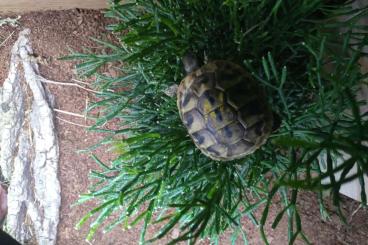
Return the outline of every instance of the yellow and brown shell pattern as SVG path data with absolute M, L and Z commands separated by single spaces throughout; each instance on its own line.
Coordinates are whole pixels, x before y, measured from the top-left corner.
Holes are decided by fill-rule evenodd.
M 240 158 L 252 153 L 265 143 L 272 130 L 273 122 L 273 114 L 266 100 L 266 95 L 262 87 L 254 80 L 249 75 L 241 66 L 228 61 L 217 60 L 209 63 L 189 74 L 183 79 L 178 89 L 177 96 L 177 104 L 181 118 L 196 146 L 200 149 L 202 153 L 214 160 L 228 161 Z

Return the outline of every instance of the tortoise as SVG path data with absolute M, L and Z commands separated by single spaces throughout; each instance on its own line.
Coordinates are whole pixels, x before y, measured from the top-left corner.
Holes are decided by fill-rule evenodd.
M 195 145 L 200 149 L 203 154 L 216 161 L 228 161 L 241 158 L 252 153 L 265 143 L 271 132 L 277 128 L 276 117 L 267 102 L 266 94 L 263 88 L 240 66 L 230 61 L 222 60 L 214 60 L 200 67 L 198 62 L 194 55 L 188 54 L 183 57 L 184 68 L 187 74 L 180 84 L 177 90 L 177 104 L 179 111 L 180 117 Z

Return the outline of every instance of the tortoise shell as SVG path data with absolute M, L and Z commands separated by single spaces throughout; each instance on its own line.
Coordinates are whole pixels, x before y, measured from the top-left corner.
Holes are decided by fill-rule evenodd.
M 177 104 L 181 118 L 196 146 L 200 149 L 202 153 L 214 160 L 228 161 L 240 158 L 252 153 L 265 143 L 272 130 L 273 122 L 273 114 L 267 103 L 265 91 L 259 85 L 241 66 L 228 61 L 219 60 L 211 62 L 192 72 L 185 77 L 180 83 L 177 94 Z

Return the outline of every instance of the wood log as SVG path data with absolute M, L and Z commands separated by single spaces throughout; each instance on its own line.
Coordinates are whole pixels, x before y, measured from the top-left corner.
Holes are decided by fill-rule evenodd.
M 93 9 L 102 9 L 108 6 L 108 0 L 0 0 L 0 13 L 21 13 L 33 11 L 50 10 L 58 10 L 78 8 Z

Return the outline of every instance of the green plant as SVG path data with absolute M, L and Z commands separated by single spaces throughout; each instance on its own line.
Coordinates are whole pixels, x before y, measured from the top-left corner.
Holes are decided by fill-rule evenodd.
M 88 240 L 113 211 L 119 213 L 120 217 L 106 227 L 107 232 L 117 225 L 132 226 L 143 220 L 141 243 L 145 242 L 146 227 L 151 224 L 162 223 L 162 229 L 151 241 L 163 238 L 174 226 L 179 225 L 182 234 L 172 244 L 182 240 L 187 240 L 193 243 L 200 237 L 209 237 L 216 243 L 220 234 L 227 229 L 233 229 L 233 243 L 241 233 L 246 244 L 246 235 L 239 225 L 241 217 L 248 216 L 259 227 L 264 243 L 268 242 L 263 230 L 273 198 L 277 193 L 282 197 L 284 208 L 274 220 L 273 227 L 277 226 L 283 216 L 288 215 L 289 233 L 289 244 L 293 243 L 298 236 L 309 243 L 303 232 L 297 205 L 299 190 L 313 190 L 322 196 L 322 191 L 330 190 L 335 206 L 338 211 L 340 203 L 339 190 L 342 184 L 357 177 L 364 186 L 364 174 L 368 173 L 368 148 L 363 142 L 368 140 L 367 114 L 359 111 L 360 102 L 354 96 L 366 75 L 361 72 L 358 60 L 366 55 L 361 49 L 368 44 L 367 27 L 358 24 L 361 18 L 367 15 L 367 8 L 352 9 L 352 1 L 290 0 L 191 0 L 187 1 L 177 0 L 138 0 L 127 3 L 113 1 L 106 15 L 118 21 L 109 27 L 119 39 L 119 45 L 97 40 L 95 41 L 110 51 L 106 54 L 74 53 L 67 58 L 84 59 L 77 67 L 81 75 L 95 75 L 99 99 L 88 110 L 97 110 L 102 114 L 90 130 L 111 133 L 101 144 L 111 144 L 119 156 L 108 165 L 93 156 L 102 171 L 92 171 L 91 176 L 97 180 L 91 187 L 91 193 L 81 195 L 80 203 L 93 199 L 99 200 L 100 204 L 86 215 L 77 226 L 82 225 L 96 214 L 88 236 Z M 282 117 L 282 125 L 261 149 L 243 159 L 225 163 L 213 161 L 202 155 L 192 142 L 181 122 L 177 110 L 175 98 L 166 95 L 164 90 L 173 84 L 178 84 L 184 75 L 180 58 L 189 51 L 193 52 L 203 61 L 215 59 L 227 59 L 244 65 L 256 80 L 265 85 L 272 108 Z M 111 62 L 119 67 L 124 75 L 117 78 L 104 76 L 99 71 L 99 67 Z M 105 130 L 100 127 L 112 119 L 120 119 L 119 130 Z M 259 221 L 254 217 L 253 211 L 263 207 L 263 215 Z M 341 160 L 342 151 L 350 156 L 336 168 L 336 161 Z M 359 171 L 353 176 L 347 175 L 355 164 Z M 338 179 L 333 174 L 342 170 L 342 177 Z M 326 163 L 326 171 L 322 171 L 319 162 Z M 320 197 L 321 211 L 325 205 Z M 363 204 L 367 199 L 362 191 Z M 321 184 L 327 178 L 330 184 Z

